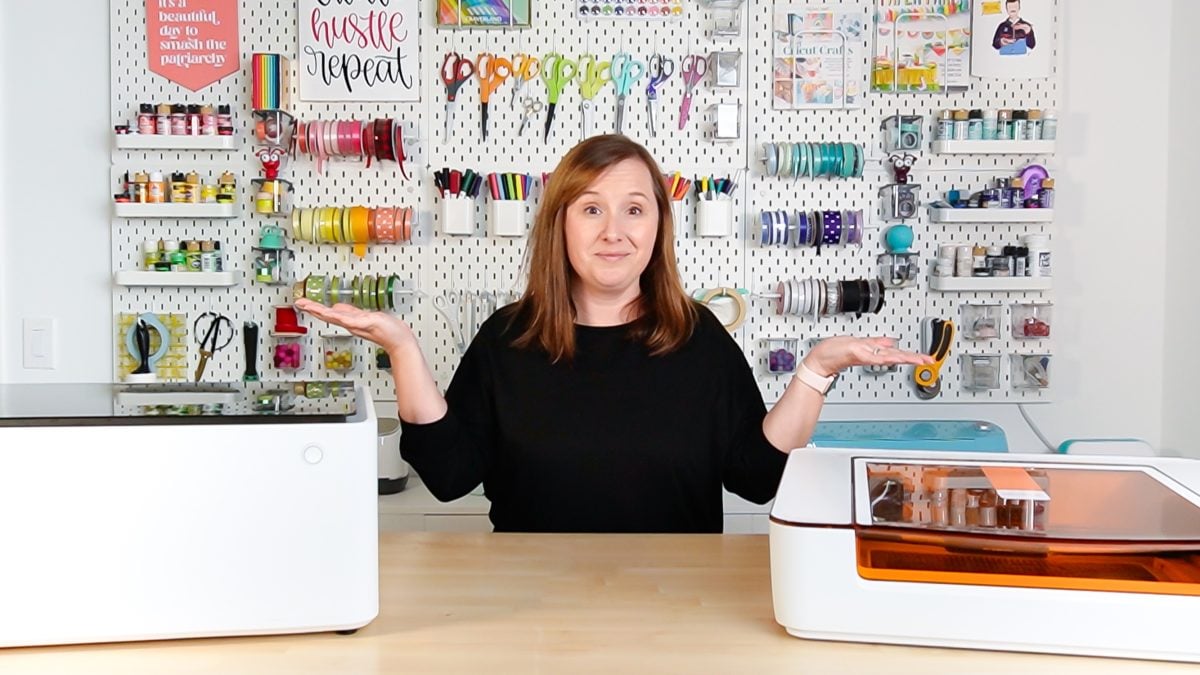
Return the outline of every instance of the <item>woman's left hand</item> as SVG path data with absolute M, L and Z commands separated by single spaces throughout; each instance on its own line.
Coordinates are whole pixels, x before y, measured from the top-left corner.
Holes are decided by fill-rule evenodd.
M 920 365 L 933 363 L 933 358 L 927 354 L 904 351 L 897 348 L 895 339 L 884 337 L 866 337 L 839 336 L 823 340 L 813 347 L 803 360 L 805 366 L 820 376 L 828 377 L 849 367 L 860 366 Z

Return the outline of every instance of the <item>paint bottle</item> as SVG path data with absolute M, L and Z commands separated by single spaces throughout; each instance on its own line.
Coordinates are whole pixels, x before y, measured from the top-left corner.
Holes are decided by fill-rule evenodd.
M 1027 260 L 1028 258 L 1028 248 L 1023 246 L 1016 247 L 1013 274 L 1016 277 L 1023 277 L 1028 276 Z
M 972 277 L 987 277 L 990 273 L 988 268 L 987 253 L 987 249 L 982 246 L 975 246 L 973 249 L 973 262 Z
M 189 240 L 184 243 L 185 253 L 186 267 L 188 271 L 198 272 L 201 271 L 201 242 L 196 240 Z
M 233 122 L 230 104 L 223 104 L 218 106 L 217 122 L 218 132 L 219 135 L 233 135 Z
M 969 114 L 967 110 L 959 109 L 954 111 L 954 136 L 955 140 L 967 140 L 969 137 Z
M 1011 110 L 1003 109 L 998 112 L 998 116 L 995 140 L 1008 140 L 1011 136 L 1011 118 L 1012 114 Z
M 210 136 L 217 135 L 218 119 L 214 107 L 210 105 L 203 105 L 200 110 L 201 118 L 201 134 Z
M 159 253 L 159 248 L 162 242 L 158 240 L 150 240 L 148 239 L 143 241 L 142 250 L 144 269 L 148 271 L 154 271 L 160 258 Z
M 234 175 L 227 171 L 221 175 L 218 182 L 219 187 L 216 199 L 217 203 L 235 203 L 237 196 L 237 190 L 236 179 Z
M 149 176 L 144 172 L 136 172 L 130 185 L 131 193 L 131 201 L 137 203 L 147 203 L 149 200 L 149 194 L 148 190 L 149 182 Z
M 1042 181 L 1041 188 L 1039 192 L 1038 198 L 1041 208 L 1050 209 L 1054 208 L 1055 195 L 1054 190 L 1055 181 L 1051 178 L 1047 178 Z
M 166 186 L 163 175 L 161 171 L 152 171 L 149 176 L 147 195 L 147 203 L 164 203 L 166 200 Z
M 148 103 L 142 103 L 139 107 L 139 111 L 137 119 L 138 133 L 145 135 L 152 135 L 156 133 L 155 114 L 153 105 Z
M 224 266 L 223 253 L 221 249 L 220 241 L 214 241 L 212 242 L 214 253 L 215 271 L 220 272 L 224 271 Z
M 946 109 L 939 112 L 937 131 L 937 140 L 954 140 L 954 124 L 953 111 Z
M 214 272 L 218 271 L 217 266 L 215 250 L 213 246 L 214 242 L 210 240 L 201 241 L 201 252 L 200 257 L 201 271 L 206 272 Z
M 1018 177 L 1014 177 L 1009 180 L 1009 197 L 1007 201 L 1011 200 L 1012 208 L 1024 208 L 1024 182 L 1022 178 Z
M 158 135 L 170 135 L 172 131 L 171 126 L 171 104 L 163 103 L 158 105 L 157 110 L 157 114 L 155 120 L 155 133 Z
M 189 104 L 187 107 L 187 126 L 188 134 L 195 136 L 201 135 L 202 129 L 202 119 L 200 106 L 195 104 Z
M 183 254 L 179 250 L 179 242 L 175 240 L 163 240 L 163 246 L 162 259 L 169 267 L 170 271 L 182 271 L 185 261 Z M 177 260 L 180 267 L 176 268 Z
M 169 201 L 172 203 L 188 203 L 191 201 L 190 188 L 186 181 L 185 174 L 179 172 L 171 174 L 170 183 L 170 197 Z
M 187 135 L 188 130 L 186 106 L 182 104 L 176 104 L 171 107 L 171 129 L 170 133 L 173 135 Z
M 979 109 L 971 109 L 968 114 L 968 134 L 967 138 L 970 140 L 983 140 L 983 112 Z
M 1053 109 L 1046 109 L 1042 115 L 1042 121 L 1041 140 L 1056 140 L 1057 136 L 1057 129 L 1058 123 L 1056 111 Z
M 188 186 L 188 195 L 190 203 L 201 203 L 201 182 L 198 173 L 193 171 L 186 174 L 185 181 Z
M 1012 113 L 1012 119 L 1009 136 L 1008 140 L 1024 140 L 1026 136 L 1026 132 L 1028 117 L 1028 112 L 1024 110 L 1014 110 Z
M 1042 135 L 1042 114 L 1040 110 L 1032 109 L 1027 112 L 1028 119 L 1025 131 L 1024 140 L 1031 141 L 1040 140 Z
M 986 109 L 983 113 L 982 140 L 997 140 L 998 114 L 995 109 Z

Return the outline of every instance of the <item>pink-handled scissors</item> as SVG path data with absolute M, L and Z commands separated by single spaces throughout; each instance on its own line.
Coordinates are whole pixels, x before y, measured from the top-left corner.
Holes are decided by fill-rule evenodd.
M 683 59 L 681 74 L 684 85 L 684 94 L 682 98 L 678 128 L 683 131 L 689 119 L 693 92 L 698 84 L 703 78 L 707 71 L 707 61 L 705 56 L 691 55 Z

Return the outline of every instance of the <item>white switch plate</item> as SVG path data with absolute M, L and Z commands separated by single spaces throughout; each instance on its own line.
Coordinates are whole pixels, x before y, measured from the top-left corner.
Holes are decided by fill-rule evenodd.
M 23 366 L 27 369 L 55 369 L 56 346 L 55 341 L 55 320 L 51 318 L 26 318 L 23 322 Z

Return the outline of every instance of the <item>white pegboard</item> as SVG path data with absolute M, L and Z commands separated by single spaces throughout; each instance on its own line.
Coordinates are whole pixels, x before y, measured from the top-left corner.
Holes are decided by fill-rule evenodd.
M 337 162 L 319 176 L 310 160 L 293 161 L 283 174 L 296 184 L 296 206 L 414 206 L 419 214 L 413 243 L 373 246 L 362 261 L 343 248 L 294 243 L 297 274 L 397 274 L 428 296 L 455 290 L 509 290 L 519 288 L 526 240 L 487 236 L 486 200 L 476 202 L 476 236 L 448 237 L 439 233 L 439 203 L 431 172 L 444 166 L 481 171 L 547 172 L 581 136 L 578 87 L 569 86 L 560 100 L 550 141 L 542 143 L 540 119 L 519 138 L 520 109 L 509 107 L 510 82 L 492 96 L 488 142 L 480 138 L 478 82 L 474 79 L 461 89 L 452 142 L 442 143 L 445 92 L 438 73 L 446 51 L 544 54 L 559 50 L 574 59 L 587 50 L 608 59 L 621 48 L 644 61 L 655 50 L 679 61 L 689 53 L 741 50 L 741 87 L 714 90 L 709 76 L 694 95 L 691 124 L 682 132 L 675 128 L 682 92 L 678 71 L 661 89 L 658 137 L 648 134 L 644 78 L 633 90 L 626 107 L 626 133 L 646 145 L 666 172 L 724 175 L 748 167 L 748 177 L 735 196 L 735 237 L 719 239 L 693 237 L 694 197 L 689 196 L 675 237 L 679 266 L 687 290 L 729 285 L 763 293 L 786 277 L 854 278 L 874 276 L 876 256 L 883 251 L 877 189 L 891 180 L 881 169 L 880 122 L 893 113 L 925 115 L 927 147 L 932 116 L 939 109 L 965 107 L 1057 108 L 1059 94 L 1058 69 L 1050 80 L 1022 82 L 975 81 L 967 92 L 932 95 L 868 95 L 860 110 L 786 111 L 771 109 L 772 3 L 752 0 L 745 6 L 743 37 L 734 41 L 709 39 L 710 15 L 698 2 L 689 3 L 684 20 L 663 22 L 580 21 L 573 16 L 571 3 L 536 2 L 533 28 L 519 31 L 433 29 L 432 1 L 422 0 L 419 34 L 422 100 L 403 104 L 302 102 L 293 89 L 291 113 L 300 119 L 399 118 L 416 141 L 407 182 L 390 162 L 379 168 Z M 126 169 L 233 171 L 239 178 L 242 215 L 233 221 L 113 219 L 112 269 L 139 269 L 142 239 L 221 239 L 229 268 L 248 270 L 262 217 L 254 213 L 248 187 L 260 169 L 247 136 L 249 125 L 250 54 L 257 52 L 297 53 L 296 6 L 290 0 L 251 0 L 241 3 L 241 71 L 193 94 L 146 70 L 145 0 L 111 0 L 112 123 L 128 123 L 140 102 L 230 103 L 240 144 L 234 152 L 113 150 L 113 186 Z M 769 401 L 777 399 L 787 380 L 766 373 L 765 337 L 793 336 L 807 339 L 843 333 L 897 335 L 906 347 L 915 348 L 920 320 L 927 315 L 959 319 L 961 302 L 988 299 L 1008 304 L 1025 299 L 1051 300 L 1051 293 L 935 293 L 923 277 L 918 287 L 891 293 L 881 315 L 812 321 L 775 315 L 770 300 L 752 299 L 748 322 L 736 333 Z M 270 367 L 272 305 L 290 302 L 290 288 L 263 286 L 249 280 L 229 289 L 113 287 L 114 311 L 224 312 L 238 322 L 259 322 L 258 372 L 267 379 L 324 379 L 338 376 L 319 368 L 317 328 L 309 322 L 305 369 L 288 375 Z M 756 242 L 753 229 L 761 209 L 861 208 L 873 216 L 862 247 L 815 252 L 766 248 Z M 762 175 L 761 148 L 765 141 L 836 141 L 865 143 L 874 161 L 860 180 L 795 180 Z M 1011 173 L 1032 158 L 1004 156 L 939 156 L 925 150 L 913 175 L 929 201 L 950 187 L 977 188 L 991 176 Z M 445 322 L 426 296 L 406 302 L 399 314 L 413 326 L 439 383 L 445 387 L 460 357 Z M 958 387 L 958 355 L 964 351 L 1010 353 L 1019 349 L 1049 349 L 1049 344 L 1013 340 L 1003 336 L 986 344 L 957 341 L 947 364 L 941 402 L 1046 400 L 1046 392 L 1017 392 L 1006 386 L 995 392 L 973 393 Z M 922 208 L 915 247 L 927 267 L 940 241 L 1004 243 L 1028 232 L 1052 232 L 1053 225 L 932 225 Z M 862 402 L 915 401 L 908 372 L 878 377 L 847 373 L 830 400 Z M 731 144 L 713 141 L 710 107 L 719 101 L 741 104 L 743 140 Z M 376 370 L 366 345 L 360 343 L 354 377 L 370 385 L 379 399 L 394 396 L 389 372 Z M 209 364 L 206 379 L 239 380 L 243 361 L 239 339 Z M 615 116 L 615 89 L 606 86 L 596 100 L 595 131 L 611 131 Z M 817 4 L 856 7 L 870 20 L 870 0 L 833 0 Z M 527 84 L 526 95 L 546 98 L 541 79 Z

